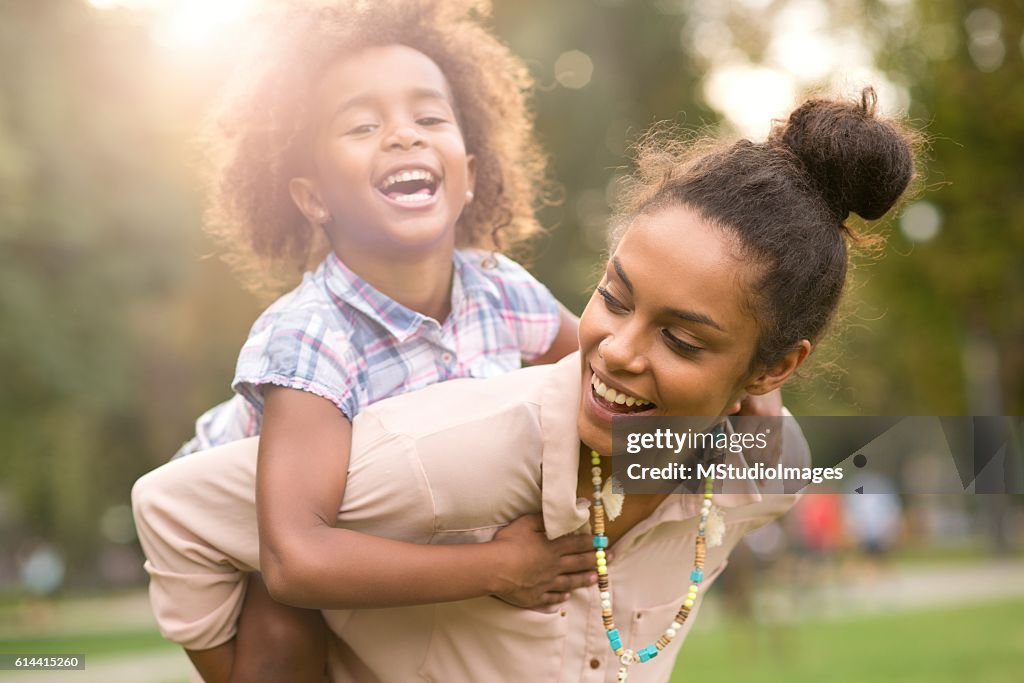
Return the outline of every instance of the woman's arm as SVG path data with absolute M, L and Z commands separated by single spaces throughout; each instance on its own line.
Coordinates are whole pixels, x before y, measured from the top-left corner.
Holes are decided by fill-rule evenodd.
M 559 329 L 551 346 L 545 353 L 529 361 L 529 365 L 541 365 L 556 362 L 579 348 L 578 332 L 579 318 L 559 302 Z
M 345 487 L 352 435 L 350 423 L 330 401 L 304 391 L 267 386 L 258 461 L 256 494 L 260 542 L 260 563 L 269 592 L 276 600 L 297 606 L 330 609 L 395 606 L 459 600 L 550 585 L 541 602 L 557 602 L 567 590 L 591 583 L 590 554 L 586 537 L 567 537 L 548 542 L 536 520 L 524 519 L 489 543 L 457 545 L 422 545 L 381 538 L 334 527 Z

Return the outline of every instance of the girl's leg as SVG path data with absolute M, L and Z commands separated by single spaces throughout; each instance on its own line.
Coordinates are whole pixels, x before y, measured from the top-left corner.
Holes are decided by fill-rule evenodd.
M 236 648 L 234 639 L 223 644 L 206 650 L 185 650 L 193 664 L 205 683 L 230 683 L 232 668 Z
M 183 646 L 208 683 L 226 680 L 231 674 L 236 627 L 243 603 L 247 573 L 258 569 L 258 534 L 255 505 L 255 480 L 258 443 L 255 439 L 248 439 L 169 462 L 141 478 L 133 487 L 132 502 L 139 539 L 147 558 L 145 567 L 150 576 L 150 598 L 158 625 L 164 637 Z
M 235 642 L 234 659 L 230 683 L 257 683 L 265 681 L 288 681 L 292 683 L 321 683 L 325 682 L 327 651 L 327 627 L 319 611 L 286 606 L 272 599 L 258 573 L 250 574 Z

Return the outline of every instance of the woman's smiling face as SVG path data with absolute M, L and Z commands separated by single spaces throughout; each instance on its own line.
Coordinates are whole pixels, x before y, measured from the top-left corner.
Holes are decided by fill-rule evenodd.
M 579 329 L 584 391 L 577 417 L 580 440 L 602 453 L 611 454 L 611 422 L 614 415 L 676 416 L 715 416 L 727 414 L 751 387 L 750 365 L 760 332 L 746 305 L 752 264 L 740 259 L 738 246 L 730 231 L 714 227 L 689 208 L 674 206 L 635 217 L 608 263 L 605 274 L 582 316 Z

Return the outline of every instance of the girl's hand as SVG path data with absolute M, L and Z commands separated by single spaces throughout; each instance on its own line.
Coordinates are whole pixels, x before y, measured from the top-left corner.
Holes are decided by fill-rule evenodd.
M 571 590 L 595 584 L 597 579 L 592 538 L 585 534 L 565 536 L 554 540 L 548 540 L 544 532 L 542 515 L 535 514 L 521 517 L 497 533 L 492 543 L 503 551 L 508 569 L 502 576 L 509 585 L 509 590 L 494 594 L 498 598 L 515 606 L 546 611 L 540 608 L 550 607 L 569 599 Z

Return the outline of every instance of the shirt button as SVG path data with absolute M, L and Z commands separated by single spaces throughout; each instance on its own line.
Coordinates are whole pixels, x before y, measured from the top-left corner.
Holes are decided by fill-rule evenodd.
M 593 669 L 597 669 L 599 668 L 601 663 L 599 659 L 595 658 L 593 658 L 590 662 L 590 667 Z
M 560 615 L 561 617 L 565 617 L 567 616 L 567 612 L 565 609 L 561 609 L 563 610 L 560 610 Z

